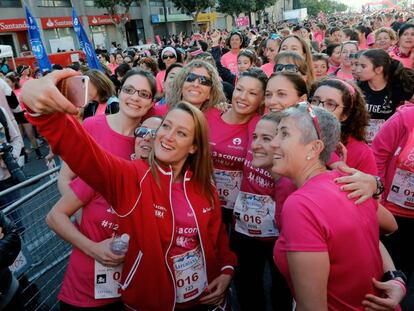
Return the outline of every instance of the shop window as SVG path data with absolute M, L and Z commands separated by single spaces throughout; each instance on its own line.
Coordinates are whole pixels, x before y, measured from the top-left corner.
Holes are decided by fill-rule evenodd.
M 7 7 L 20 7 L 22 6 L 21 1 L 22 0 L 0 0 L 0 7 L 4 8 Z
M 53 7 L 71 7 L 71 5 L 70 0 L 40 0 L 38 6 Z

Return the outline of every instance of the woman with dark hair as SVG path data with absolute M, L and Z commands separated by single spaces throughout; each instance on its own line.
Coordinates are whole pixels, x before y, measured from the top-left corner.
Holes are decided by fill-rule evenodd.
M 207 123 L 202 112 L 190 104 L 183 102 L 176 103 L 167 114 L 155 136 L 153 149 L 147 164 L 144 160 L 127 161 L 111 155 L 100 148 L 69 115 L 55 112 L 62 111 L 72 114 L 77 113 L 77 109 L 60 95 L 53 82 L 72 75 L 70 71 L 52 73 L 37 84 L 32 83 L 23 96 L 30 100 L 27 106 L 39 113 L 53 113 L 39 117 L 31 116 L 31 121 L 39 125 L 40 131 L 48 140 L 52 147 L 86 182 L 103 195 L 112 206 L 119 219 L 119 232 L 130 234 L 129 247 L 125 257 L 121 284 L 123 305 L 129 310 L 167 310 L 197 308 L 203 310 L 220 306 L 225 308 L 225 296 L 233 274 L 236 258 L 229 249 L 227 236 L 221 220 L 221 210 L 217 192 L 212 183 L 212 168 L 209 148 Z M 136 97 L 141 90 L 131 90 L 127 92 Z M 46 94 L 47 102 L 34 94 Z
M 367 141 L 371 142 L 384 122 L 393 115 L 397 107 L 402 104 L 405 100 L 409 100 L 414 95 L 414 71 L 408 68 L 404 68 L 400 62 L 392 59 L 383 49 L 373 49 L 362 52 L 359 58 L 356 73 L 359 79 L 358 84 L 364 95 L 371 118 L 368 133 Z
M 398 60 L 407 68 L 412 68 L 413 63 L 412 62 L 411 54 L 414 47 L 414 24 L 407 23 L 401 26 L 398 32 L 398 44 L 389 53 L 392 58 Z
M 319 81 L 325 78 L 327 75 L 329 68 L 329 59 L 327 55 L 323 53 L 316 53 L 312 55 L 315 75 L 315 80 Z
M 366 143 L 366 127 L 368 126 L 369 116 L 363 96 L 359 88 L 351 82 L 329 78 L 316 84 L 314 88 L 314 92 L 310 94 L 310 104 L 317 106 L 321 106 L 333 114 L 341 124 L 341 141 L 347 149 L 347 155 L 346 164 L 350 167 L 355 168 L 363 172 L 376 176 L 378 173 L 373 153 L 371 149 Z
M 161 70 L 157 73 L 156 77 L 157 85 L 157 89 L 158 93 L 162 93 L 163 91 L 163 82 L 165 77 L 166 71 L 167 68 L 174 63 L 179 62 L 181 63 L 181 54 L 177 52 L 175 48 L 170 46 L 166 46 L 159 54 L 158 63 L 158 68 Z
M 335 72 L 339 67 L 340 65 L 340 60 L 341 54 L 340 49 L 341 51 L 341 45 L 337 43 L 331 43 L 333 44 L 329 44 L 326 49 L 326 54 L 328 55 L 329 59 L 329 67 L 328 74 Z
M 230 47 L 230 51 L 226 53 L 221 57 L 221 61 L 222 65 L 230 70 L 233 74 L 238 74 L 237 58 L 241 48 L 245 46 L 244 38 L 242 34 L 241 33 L 236 31 L 237 32 L 232 32 L 229 36 L 226 41 L 226 45 Z
M 151 57 L 143 57 L 145 58 L 141 58 L 138 62 L 138 65 L 144 70 L 146 70 L 150 72 L 154 75 L 154 78 L 157 75 L 158 71 L 158 67 L 156 61 Z

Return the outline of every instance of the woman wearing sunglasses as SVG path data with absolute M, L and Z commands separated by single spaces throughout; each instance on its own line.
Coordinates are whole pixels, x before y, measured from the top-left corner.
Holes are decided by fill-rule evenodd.
M 95 284 L 95 271 L 103 265 L 108 266 L 117 266 L 123 261 L 124 257 L 113 254 L 109 247 L 113 234 L 117 234 L 118 225 L 118 219 L 112 211 L 111 206 L 94 188 L 89 186 L 81 178 L 76 178 L 66 185 L 66 190 L 62 197 L 47 216 L 47 223 L 57 234 L 74 246 L 65 275 L 62 287 L 58 297 L 61 302 L 61 310 L 72 310 L 76 308 L 91 308 L 95 309 L 122 308 L 116 288 L 112 290 L 112 294 L 102 295 L 97 295 L 95 289 L 99 288 L 99 284 Z M 120 158 L 129 159 L 134 148 L 134 131 L 137 125 L 152 106 L 152 96 L 155 92 L 155 79 L 151 74 L 144 71 L 131 70 L 125 76 L 119 96 L 120 102 L 120 111 L 113 115 L 102 115 L 89 118 L 83 123 L 85 129 L 103 149 Z M 135 138 L 135 153 L 141 157 L 148 154 L 149 136 L 142 132 L 149 128 L 156 129 L 160 122 L 153 118 L 148 118 L 136 133 L 142 138 Z M 82 214 L 76 225 L 69 219 L 82 208 Z M 139 90 L 134 89 L 139 86 Z
M 275 57 L 275 61 L 274 72 L 288 71 L 300 74 L 307 84 L 309 89 L 315 80 L 313 72 L 313 67 L 311 68 L 304 58 L 295 52 L 287 51 L 289 52 L 281 52 Z
M 127 310 L 173 310 L 177 308 L 191 308 L 197 306 L 197 310 L 211 310 L 222 303 L 231 280 L 236 258 L 229 250 L 227 236 L 221 218 L 220 204 L 215 187 L 211 184 L 212 172 L 206 121 L 202 113 L 192 105 L 183 102 L 175 104 L 166 115 L 155 137 L 153 150 L 147 163 L 141 160 L 127 161 L 111 155 L 98 146 L 95 142 L 71 116 L 59 112 L 76 113 L 77 109 L 58 92 L 55 86 L 56 82 L 75 73 L 65 70 L 50 74 L 38 83 L 30 83 L 23 94 L 32 100 L 27 105 L 38 113 L 53 113 L 30 118 L 32 122 L 37 124 L 41 133 L 46 137 L 54 150 L 89 184 L 99 191 L 108 200 L 119 217 L 120 233 L 128 233 L 131 238 L 125 259 L 122 280 L 122 299 Z M 39 97 L 34 94 L 45 94 Z
M 172 85 L 172 90 L 168 91 L 166 99 L 167 105 L 162 106 L 157 109 L 157 113 L 163 115 L 169 107 L 173 107 L 177 103 L 183 100 L 190 103 L 199 109 L 204 112 L 218 104 L 226 102 L 226 98 L 223 92 L 223 88 L 216 69 L 210 64 L 201 60 L 194 60 L 189 63 L 178 72 Z
M 163 82 L 165 78 L 166 73 L 166 69 L 172 64 L 177 62 L 181 62 L 181 57 L 179 53 L 178 54 L 174 47 L 166 47 L 161 51 L 158 62 L 158 66 L 160 70 L 157 74 L 156 76 L 157 88 L 157 92 L 162 94 L 163 90 Z

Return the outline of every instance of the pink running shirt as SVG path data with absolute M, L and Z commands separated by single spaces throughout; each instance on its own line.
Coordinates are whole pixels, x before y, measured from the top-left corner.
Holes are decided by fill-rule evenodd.
M 226 53 L 221 57 L 221 62 L 223 66 L 229 69 L 233 74 L 237 75 L 238 73 L 238 67 L 237 60 L 238 54 L 235 54 L 230 51 Z

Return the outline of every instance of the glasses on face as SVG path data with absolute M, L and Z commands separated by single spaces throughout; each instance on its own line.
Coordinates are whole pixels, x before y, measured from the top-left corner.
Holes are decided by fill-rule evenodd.
M 291 72 L 296 72 L 296 74 L 299 70 L 299 67 L 297 65 L 293 64 L 276 64 L 274 68 L 275 70 L 273 71 L 278 72 L 280 72 L 285 70 Z
M 129 95 L 133 95 L 136 93 L 138 93 L 138 96 L 144 99 L 150 99 L 152 98 L 152 94 L 146 90 L 138 90 L 131 86 L 127 85 L 128 86 L 123 86 L 121 90 L 125 93 Z
M 307 110 L 312 119 L 317 135 L 318 139 L 321 139 L 321 130 L 319 122 L 313 109 L 311 105 L 309 104 L 307 104 Z
M 154 139 L 156 134 L 156 130 L 141 126 L 141 127 L 136 128 L 134 132 L 134 136 L 137 138 L 144 138 L 148 136 L 149 134 L 151 139 Z
M 176 58 L 175 55 L 171 54 L 172 55 L 163 55 L 162 59 L 165 60 L 169 58 L 170 59 L 175 59 Z
M 201 85 L 206 86 L 212 86 L 212 80 L 205 76 L 196 74 L 195 73 L 191 73 L 186 77 L 185 81 L 188 82 L 192 83 L 193 82 L 196 80 L 198 80 Z
M 340 106 L 342 106 L 332 100 L 327 100 L 323 101 L 318 98 L 312 98 L 311 97 L 310 102 L 311 105 L 321 107 L 331 112 L 333 112 Z

